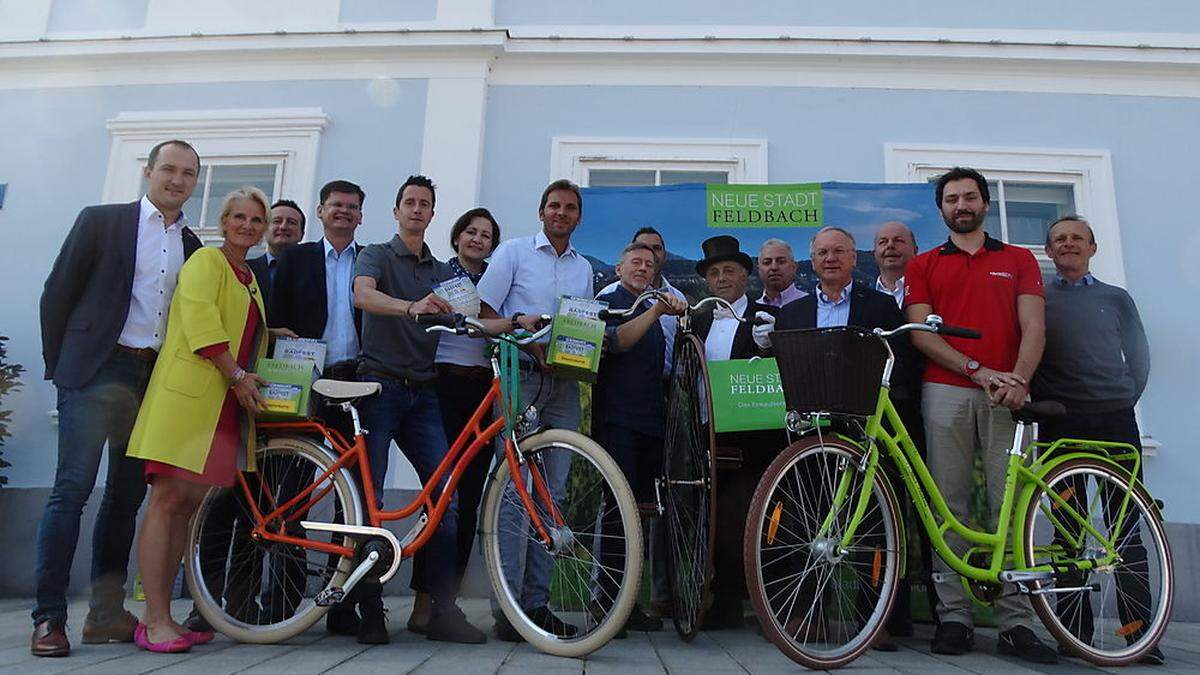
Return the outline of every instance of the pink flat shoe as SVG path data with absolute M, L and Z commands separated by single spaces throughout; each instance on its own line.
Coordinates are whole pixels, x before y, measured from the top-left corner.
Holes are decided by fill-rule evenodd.
M 134 641 L 136 645 L 145 650 L 156 653 L 180 653 L 190 650 L 192 643 L 182 636 L 170 641 L 155 643 L 149 641 L 147 628 L 144 624 L 139 622 L 134 632 Z
M 206 644 L 213 641 L 215 637 L 214 631 L 192 631 L 182 635 L 182 639 L 187 640 L 192 646 Z

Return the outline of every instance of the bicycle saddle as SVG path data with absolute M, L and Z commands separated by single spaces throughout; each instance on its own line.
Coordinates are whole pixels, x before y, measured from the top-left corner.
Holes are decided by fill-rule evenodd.
M 1050 400 L 1044 401 L 1028 402 L 1020 409 L 1012 411 L 1012 417 L 1016 422 L 1024 424 L 1039 422 L 1053 418 L 1065 416 L 1068 412 L 1062 403 Z
M 328 399 L 336 401 L 348 401 L 376 394 L 381 391 L 382 385 L 376 382 L 355 382 L 326 379 L 319 379 L 312 383 L 312 390 Z

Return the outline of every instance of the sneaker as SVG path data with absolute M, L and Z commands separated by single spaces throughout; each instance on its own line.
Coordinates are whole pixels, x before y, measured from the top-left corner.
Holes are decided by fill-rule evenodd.
M 936 654 L 951 655 L 961 655 L 974 650 L 973 630 L 961 622 L 944 622 L 938 625 L 931 646 L 931 652 Z
M 997 653 L 1004 655 L 1011 655 L 1033 663 L 1046 664 L 1054 664 L 1058 662 L 1058 654 L 1035 635 L 1032 630 L 1024 626 L 1018 626 L 1008 630 L 1000 632 L 998 636 Z
M 452 606 L 448 610 L 439 612 L 430 619 L 426 629 L 426 636 L 429 640 L 467 644 L 481 644 L 486 643 L 487 639 L 484 633 L 468 622 L 463 612 L 456 606 Z
M 629 617 L 625 623 L 624 629 L 631 631 L 644 632 L 649 632 L 660 631 L 663 627 L 663 620 L 649 615 L 635 604 L 632 609 Z
M 356 633 L 356 639 L 359 644 L 390 644 L 390 637 L 386 625 L 386 612 L 381 603 L 374 607 L 368 604 L 360 604 L 361 620 Z
M 1148 665 L 1160 666 L 1165 664 L 1165 656 L 1158 646 L 1152 648 L 1138 660 L 1138 663 Z
M 328 632 L 339 635 L 350 636 L 357 635 L 361 622 L 359 615 L 352 600 L 334 605 L 328 612 L 326 616 L 326 628 Z
M 544 605 L 527 612 L 526 613 L 531 621 L 545 631 L 561 638 L 568 638 L 575 637 L 579 632 L 577 627 L 562 620 L 553 613 L 548 607 Z
M 508 642 L 523 642 L 524 638 L 516 630 L 509 621 L 506 616 L 501 613 L 494 614 L 493 634 L 497 639 Z

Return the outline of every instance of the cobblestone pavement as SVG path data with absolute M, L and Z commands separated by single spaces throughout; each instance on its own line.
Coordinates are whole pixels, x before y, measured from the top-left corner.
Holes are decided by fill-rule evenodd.
M 797 672 L 801 670 L 751 629 L 702 633 L 690 644 L 683 643 L 669 627 L 658 633 L 631 633 L 627 639 L 614 641 L 588 658 L 576 660 L 543 655 L 525 644 L 514 644 L 491 639 L 486 645 L 470 646 L 432 642 L 403 630 L 411 604 L 407 597 L 388 598 L 392 644 L 372 647 L 357 644 L 352 638 L 327 635 L 321 623 L 297 639 L 278 645 L 237 645 L 222 637 L 183 655 L 152 655 L 129 645 L 81 645 L 79 635 L 87 604 L 73 603 L 69 630 L 74 650 L 68 659 L 33 658 L 29 652 L 30 625 L 28 600 L 0 600 L 0 673 L 97 673 L 125 675 L 139 673 L 191 673 L 214 675 L 227 673 L 282 674 L 332 673 L 356 675 L 407 673 L 442 675 L 465 673 L 572 673 L 636 675 L 642 673 L 756 673 Z M 881 673 L 949 674 L 954 673 L 1096 673 L 1102 671 L 1072 658 L 1057 665 L 1035 667 L 995 654 L 995 631 L 983 629 L 977 637 L 978 651 L 961 657 L 941 657 L 928 654 L 931 627 L 918 626 L 917 636 L 902 641 L 899 653 L 871 652 L 840 672 L 862 675 Z M 1162 645 L 1167 657 L 1167 666 L 1111 669 L 1123 675 L 1200 672 L 1200 624 L 1172 624 Z M 461 603 L 469 618 L 486 631 L 492 627 L 486 600 L 473 599 Z M 188 604 L 176 602 L 176 618 L 185 616 Z M 130 610 L 140 613 L 140 603 L 130 603 Z

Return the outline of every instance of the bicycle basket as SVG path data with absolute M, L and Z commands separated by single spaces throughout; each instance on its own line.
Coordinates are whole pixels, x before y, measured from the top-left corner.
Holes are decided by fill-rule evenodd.
M 858 326 L 833 328 L 773 331 L 770 337 L 775 352 L 787 409 L 799 412 L 827 412 L 869 417 L 875 411 L 887 355 L 886 349 L 872 333 Z

